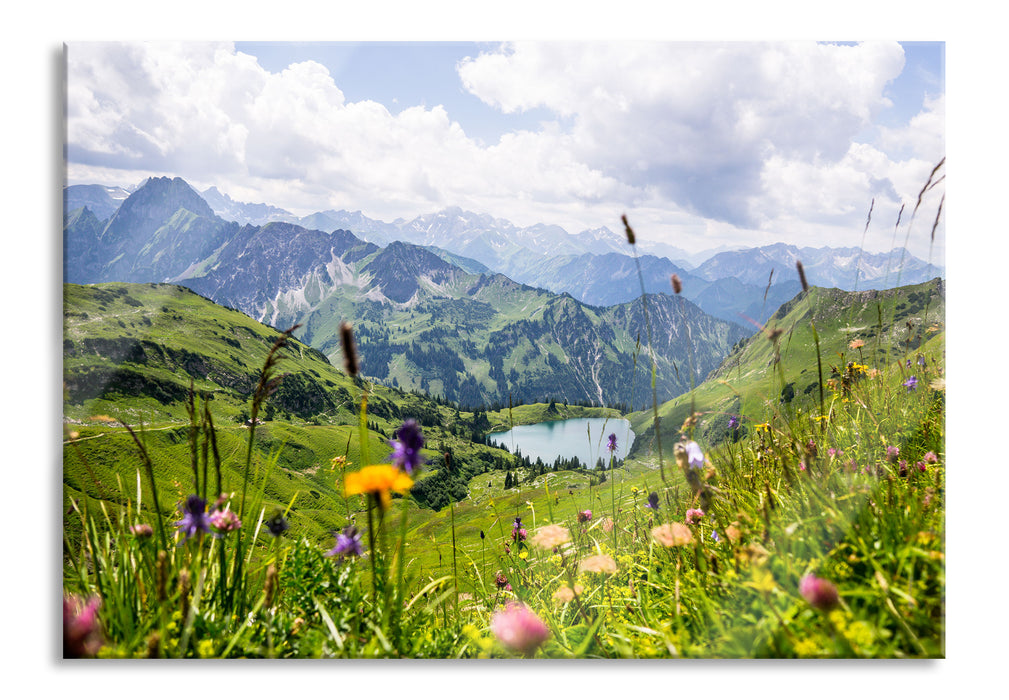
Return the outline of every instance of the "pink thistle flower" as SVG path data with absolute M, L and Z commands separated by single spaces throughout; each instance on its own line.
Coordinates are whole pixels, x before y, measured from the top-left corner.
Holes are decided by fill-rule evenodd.
M 705 515 L 703 510 L 691 508 L 686 511 L 685 519 L 686 525 L 691 525 L 695 524 L 701 520 Z
M 210 525 L 218 532 L 222 534 L 236 530 L 241 527 L 241 522 L 235 513 L 230 510 L 215 510 L 209 517 Z
M 63 652 L 64 658 L 78 658 L 94 656 L 102 644 L 100 626 L 97 616 L 97 610 L 101 604 L 99 597 L 90 597 L 86 603 L 77 596 L 64 596 L 63 603 Z
M 660 544 L 666 547 L 684 546 L 693 542 L 693 538 L 692 534 L 687 526 L 681 523 L 666 523 L 654 527 L 651 531 L 652 537 Z
M 505 609 L 497 612 L 493 615 L 490 625 L 492 631 L 501 643 L 506 647 L 527 657 L 533 656 L 538 648 L 550 637 L 550 631 L 546 624 L 531 610 L 523 603 L 509 602 Z
M 818 577 L 813 574 L 806 574 L 799 582 L 799 591 L 803 598 L 815 609 L 826 611 L 835 608 L 839 603 L 839 594 L 834 584 L 827 580 Z
M 577 516 L 577 523 L 585 523 L 592 519 L 592 510 L 586 510 L 578 513 Z
M 570 541 L 570 534 L 567 528 L 559 525 L 548 525 L 538 529 L 530 542 L 539 548 L 551 550 Z
M 146 523 L 141 523 L 130 527 L 130 532 L 135 536 L 139 538 L 147 538 L 153 536 L 153 529 L 151 525 Z
M 598 554 L 584 559 L 579 563 L 578 572 L 587 572 L 611 574 L 617 572 L 617 565 L 614 559 L 610 556 L 606 554 Z

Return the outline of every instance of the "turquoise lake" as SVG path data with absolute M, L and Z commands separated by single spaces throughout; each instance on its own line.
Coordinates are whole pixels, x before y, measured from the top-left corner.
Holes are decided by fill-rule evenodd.
M 584 464 L 594 468 L 597 458 L 602 457 L 605 463 L 610 458 L 606 448 L 609 434 L 616 433 L 618 448 L 615 455 L 619 460 L 625 457 L 635 437 L 628 420 L 613 418 L 582 418 L 547 422 L 530 425 L 517 426 L 509 431 L 490 434 L 488 440 L 513 452 L 517 450 L 535 462 L 537 457 L 550 466 L 558 457 L 569 459 L 575 456 Z

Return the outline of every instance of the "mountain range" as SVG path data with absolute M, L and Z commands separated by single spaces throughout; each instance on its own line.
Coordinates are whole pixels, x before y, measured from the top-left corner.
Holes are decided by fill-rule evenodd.
M 661 399 L 674 397 L 705 375 L 746 332 L 741 326 L 711 317 L 689 301 L 666 294 L 650 296 L 647 313 L 640 300 L 599 308 L 560 294 L 518 283 L 499 273 L 470 272 L 417 245 L 396 241 L 381 247 L 340 228 L 329 233 L 291 223 L 241 224 L 218 217 L 204 199 L 181 178 L 152 178 L 129 196 L 105 223 L 85 206 L 67 213 L 65 223 L 64 281 L 82 284 L 101 282 L 173 282 L 279 329 L 300 323 L 299 337 L 335 361 L 340 358 L 339 329 L 342 320 L 354 321 L 365 373 L 383 383 L 427 392 L 471 406 L 548 398 L 576 402 L 626 402 L 629 406 L 651 396 L 647 338 L 650 332 L 656 364 L 656 390 Z

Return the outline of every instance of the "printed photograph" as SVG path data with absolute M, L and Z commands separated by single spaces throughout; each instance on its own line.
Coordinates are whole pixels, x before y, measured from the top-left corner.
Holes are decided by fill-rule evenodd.
M 70 41 L 63 47 L 62 300 L 62 658 L 68 659 L 289 659 L 564 660 L 713 659 L 946 659 L 946 452 L 945 43 L 938 41 L 598 41 Z

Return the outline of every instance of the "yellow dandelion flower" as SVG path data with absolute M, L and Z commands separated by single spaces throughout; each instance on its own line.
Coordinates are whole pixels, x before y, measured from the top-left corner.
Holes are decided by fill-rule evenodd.
M 528 558 L 528 552 L 524 550 L 518 555 L 520 557 L 519 558 L 524 560 Z
M 530 539 L 531 543 L 540 548 L 545 549 L 552 549 L 570 541 L 570 534 L 567 528 L 559 525 L 548 525 L 538 529 L 537 533 Z
M 378 498 L 382 509 L 387 509 L 391 504 L 391 491 L 405 494 L 410 490 L 414 482 L 408 475 L 390 464 L 368 465 L 358 471 L 345 475 L 344 492 L 346 496 L 365 494 L 370 494 Z
M 660 544 L 667 547 L 683 546 L 693 543 L 693 537 L 689 527 L 682 523 L 675 522 L 662 524 L 655 527 L 651 530 L 652 537 Z

